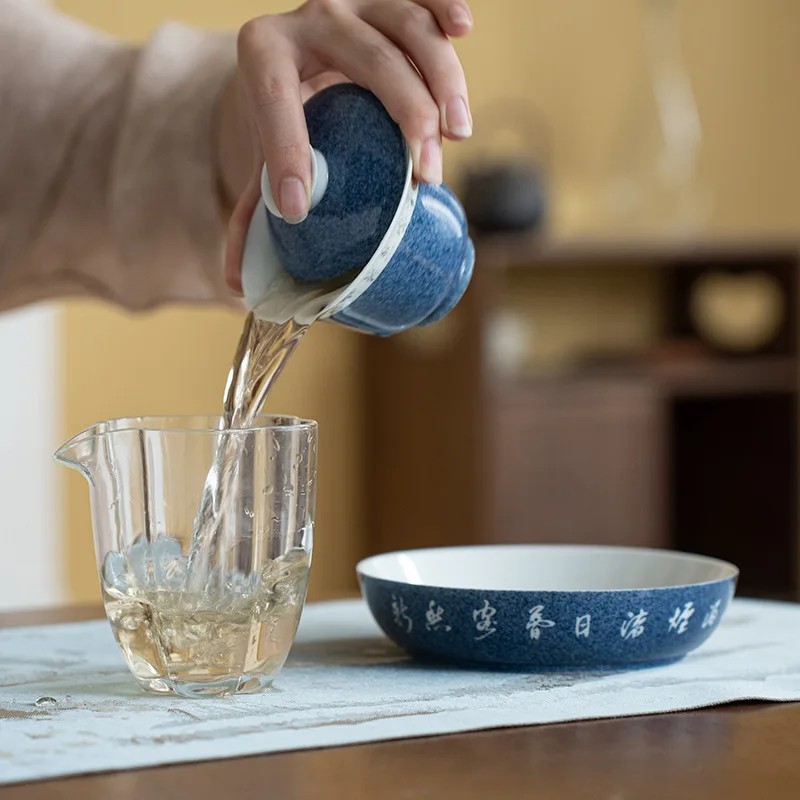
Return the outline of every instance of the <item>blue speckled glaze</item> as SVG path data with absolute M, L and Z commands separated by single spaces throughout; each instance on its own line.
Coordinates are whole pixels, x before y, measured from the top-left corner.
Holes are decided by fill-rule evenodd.
M 433 186 L 421 184 L 408 228 L 392 258 L 377 278 L 361 296 L 333 317 L 337 322 L 372 333 L 387 336 L 417 325 L 431 324 L 449 313 L 466 291 L 472 275 L 475 257 L 473 245 L 468 236 L 465 215 L 457 198 L 445 185 Z
M 399 128 L 373 94 L 353 84 L 340 84 L 328 88 L 313 96 L 304 106 L 311 145 L 323 154 L 328 164 L 329 183 L 322 200 L 301 224 L 291 225 L 269 213 L 269 222 L 282 266 L 299 282 L 323 282 L 364 267 L 376 250 L 395 215 L 404 188 L 406 173 L 405 143 Z
M 327 161 L 328 183 L 321 200 L 302 223 L 292 225 L 265 211 L 278 263 L 298 284 L 309 285 L 345 278 L 351 281 L 360 273 L 366 288 L 330 317 L 334 322 L 385 337 L 417 325 L 430 324 L 440 319 L 458 303 L 471 279 L 475 258 L 474 247 L 469 238 L 464 210 L 454 194 L 445 186 L 419 185 L 416 197 L 410 187 L 409 155 L 400 129 L 373 93 L 352 84 L 340 84 L 322 91 L 306 102 L 305 111 L 311 144 Z M 366 274 L 363 269 L 380 250 L 389 261 L 374 261 Z M 408 225 L 393 253 L 391 249 L 408 219 Z
M 436 587 L 373 577 L 358 570 L 362 592 L 375 619 L 387 636 L 414 656 L 462 665 L 533 671 L 646 667 L 679 659 L 705 642 L 717 627 L 735 592 L 736 576 L 711 582 L 651 589 L 588 591 L 485 591 Z

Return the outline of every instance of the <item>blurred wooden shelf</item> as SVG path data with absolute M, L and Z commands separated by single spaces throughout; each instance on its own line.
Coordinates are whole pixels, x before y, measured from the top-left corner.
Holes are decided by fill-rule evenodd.
M 610 264 L 667 264 L 679 261 L 745 261 L 783 259 L 796 259 L 800 250 L 798 239 L 773 237 L 765 239 L 747 238 L 724 238 L 644 240 L 582 239 L 554 239 L 533 235 L 529 236 L 499 236 L 480 239 L 476 246 L 478 257 L 485 267 L 500 270 L 529 267 L 603 266 Z
M 798 301 L 800 297 L 800 247 L 796 241 L 775 238 L 687 241 L 556 241 L 533 237 L 498 237 L 476 241 L 476 267 L 472 283 L 437 347 L 420 346 L 401 336 L 366 341 L 369 487 L 368 530 L 372 531 L 371 551 L 488 542 L 557 542 L 640 545 L 682 549 L 728 559 L 741 567 L 741 592 L 800 598 L 800 560 L 798 440 Z M 640 265 L 660 271 L 655 289 L 661 335 L 650 357 L 580 365 L 567 374 L 501 378 L 489 360 L 489 334 L 511 270 L 556 270 L 577 268 L 638 270 Z M 786 315 L 780 330 L 768 345 L 744 358 L 718 353 L 701 341 L 686 308 L 693 281 L 706 271 L 765 271 L 779 282 L 786 300 Z
M 789 357 L 770 357 L 737 360 L 707 360 L 679 363 L 642 363 L 635 366 L 585 366 L 562 373 L 525 376 L 497 380 L 494 390 L 503 394 L 525 392 L 558 383 L 565 385 L 577 382 L 636 380 L 646 382 L 667 398 L 761 394 L 766 393 L 792 393 L 797 390 L 800 365 L 796 359 Z
M 656 382 L 664 393 L 676 397 L 718 396 L 770 393 L 791 393 L 796 391 L 798 380 L 798 362 L 792 357 L 776 357 L 743 361 L 716 362 L 693 365 L 665 364 L 643 369 L 643 374 Z

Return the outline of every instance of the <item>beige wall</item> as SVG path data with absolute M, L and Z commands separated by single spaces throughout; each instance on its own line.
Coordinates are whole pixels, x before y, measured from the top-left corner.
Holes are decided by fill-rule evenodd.
M 459 48 L 467 71 L 478 132 L 472 144 L 446 148 L 450 172 L 479 152 L 482 108 L 497 95 L 531 98 L 547 118 L 554 138 L 556 191 L 565 197 L 603 178 L 615 132 L 643 66 L 637 0 L 565 2 L 561 0 L 473 0 L 476 30 Z M 705 132 L 707 166 L 718 198 L 714 226 L 728 232 L 797 230 L 800 213 L 800 155 L 800 99 L 797 94 L 800 5 L 796 0 L 695 0 L 684 4 L 687 60 L 692 71 Z M 71 433 L 95 421 L 124 414 L 214 412 L 219 406 L 222 388 L 241 321 L 237 315 L 223 312 L 173 310 L 134 319 L 108 308 L 82 302 L 68 305 L 64 317 L 65 400 L 64 433 Z M 317 417 L 321 425 L 319 517 L 313 588 L 316 595 L 354 588 L 352 565 L 362 548 L 364 534 L 360 502 L 360 451 L 358 338 L 330 327 L 312 331 L 287 370 L 270 403 L 271 409 Z M 204 26 L 231 27 L 253 15 L 292 7 L 295 3 L 257 0 L 61 0 L 61 7 L 109 31 L 131 38 L 141 38 L 164 18 L 178 18 Z M 66 475 L 70 546 L 67 565 L 73 601 L 97 597 L 86 490 L 78 475 Z M 103 366 L 103 378 L 95 377 L 97 364 Z
M 450 170 L 481 152 L 481 110 L 496 96 L 527 98 L 544 115 L 552 134 L 557 202 L 559 206 L 578 191 L 605 178 L 619 128 L 632 101 L 645 65 L 640 14 L 646 0 L 606 0 L 597 3 L 556 0 L 473 0 L 476 22 L 474 34 L 459 46 L 469 82 L 477 132 L 469 145 L 447 146 Z M 713 226 L 721 232 L 797 230 L 800 225 L 800 97 L 796 88 L 800 72 L 800 4 L 792 0 L 682 0 L 681 7 L 685 57 L 691 75 L 703 127 L 705 167 L 717 198 Z

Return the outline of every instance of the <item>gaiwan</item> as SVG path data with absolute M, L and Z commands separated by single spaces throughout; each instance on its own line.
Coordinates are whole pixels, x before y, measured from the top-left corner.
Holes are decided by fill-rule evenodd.
M 304 105 L 311 146 L 312 190 L 310 214 L 298 225 L 283 221 L 272 196 L 265 168 L 262 174 L 262 202 L 257 205 L 250 224 L 241 268 L 245 301 L 256 317 L 279 323 L 292 319 L 304 325 L 323 318 L 364 332 L 387 336 L 415 326 L 434 323 L 453 309 L 468 287 L 474 267 L 474 252 L 462 206 L 448 187 L 419 184 L 413 179 L 410 151 L 399 128 L 379 101 L 371 92 L 351 84 L 340 84 L 318 93 Z

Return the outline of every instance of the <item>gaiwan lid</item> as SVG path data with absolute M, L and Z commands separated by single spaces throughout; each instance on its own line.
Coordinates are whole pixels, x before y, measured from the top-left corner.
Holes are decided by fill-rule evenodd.
M 408 149 L 400 129 L 374 94 L 353 84 L 339 84 L 321 91 L 305 103 L 305 114 L 312 151 L 313 183 L 311 209 L 307 218 L 300 223 L 290 224 L 281 219 L 269 193 L 268 180 L 262 181 L 274 246 L 282 266 L 299 283 L 319 283 L 337 279 L 365 266 L 379 247 L 394 217 L 401 199 L 407 175 Z

